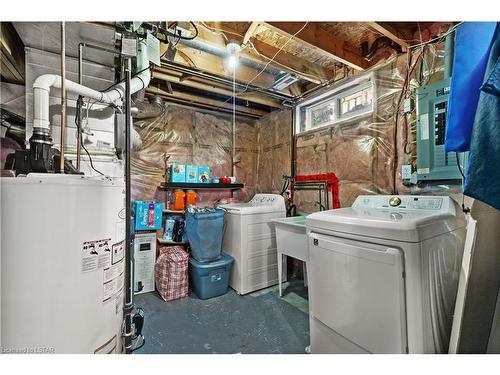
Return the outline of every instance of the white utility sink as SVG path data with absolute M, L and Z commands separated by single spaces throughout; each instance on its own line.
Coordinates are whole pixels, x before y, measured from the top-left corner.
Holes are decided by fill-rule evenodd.
M 277 246 L 278 266 L 279 288 L 280 297 L 282 294 L 281 286 L 282 276 L 282 256 L 284 255 L 293 257 L 304 262 L 304 281 L 307 286 L 307 279 L 306 264 L 308 261 L 308 248 L 305 223 L 306 217 L 304 216 L 297 216 L 295 217 L 291 217 L 275 219 L 273 221 L 275 224 Z

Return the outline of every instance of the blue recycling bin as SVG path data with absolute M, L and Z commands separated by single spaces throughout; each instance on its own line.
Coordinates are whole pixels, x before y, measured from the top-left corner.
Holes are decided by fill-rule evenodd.
M 231 267 L 234 261 L 232 257 L 226 254 L 222 253 L 220 259 L 214 261 L 201 263 L 192 258 L 189 259 L 189 268 L 190 286 L 194 293 L 201 299 L 208 299 L 225 294 L 228 290 Z
M 224 211 L 221 209 L 212 209 L 207 212 L 186 212 L 186 224 L 185 228 L 187 237 L 191 250 L 191 255 L 197 262 L 209 262 L 220 258 L 221 254 L 222 239 L 224 222 Z

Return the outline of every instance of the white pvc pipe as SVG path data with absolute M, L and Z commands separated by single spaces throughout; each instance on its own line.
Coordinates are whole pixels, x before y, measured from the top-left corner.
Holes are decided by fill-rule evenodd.
M 50 129 L 49 110 L 49 96 L 51 87 L 61 88 L 62 79 L 60 75 L 50 74 L 45 74 L 37 78 L 33 84 L 34 98 L 34 107 L 33 128 L 41 128 Z M 65 80 L 66 92 L 72 92 L 87 98 L 93 99 L 101 103 L 121 105 L 125 90 L 125 82 L 118 84 L 110 90 L 105 92 L 101 92 L 87 87 L 69 80 Z M 137 63 L 137 69 L 140 73 L 135 76 L 131 81 L 131 92 L 132 94 L 148 86 L 151 77 L 149 69 L 146 69 L 149 64 L 146 42 L 143 41 L 138 44 Z

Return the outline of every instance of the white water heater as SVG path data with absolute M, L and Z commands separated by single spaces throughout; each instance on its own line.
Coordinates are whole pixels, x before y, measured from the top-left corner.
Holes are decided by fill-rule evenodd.
M 46 352 L 63 353 L 108 353 L 121 352 L 121 342 L 125 253 L 125 188 L 123 179 L 51 174 L 30 174 L 26 177 L 1 178 L 1 284 L 1 345 L 3 353 L 42 353 Z

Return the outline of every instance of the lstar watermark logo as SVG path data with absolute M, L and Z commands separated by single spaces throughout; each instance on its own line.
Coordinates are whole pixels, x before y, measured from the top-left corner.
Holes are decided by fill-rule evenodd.
M 0 347 L 0 353 L 3 354 L 50 354 L 55 353 L 55 351 L 54 347 L 24 347 L 14 348 L 4 347 Z

